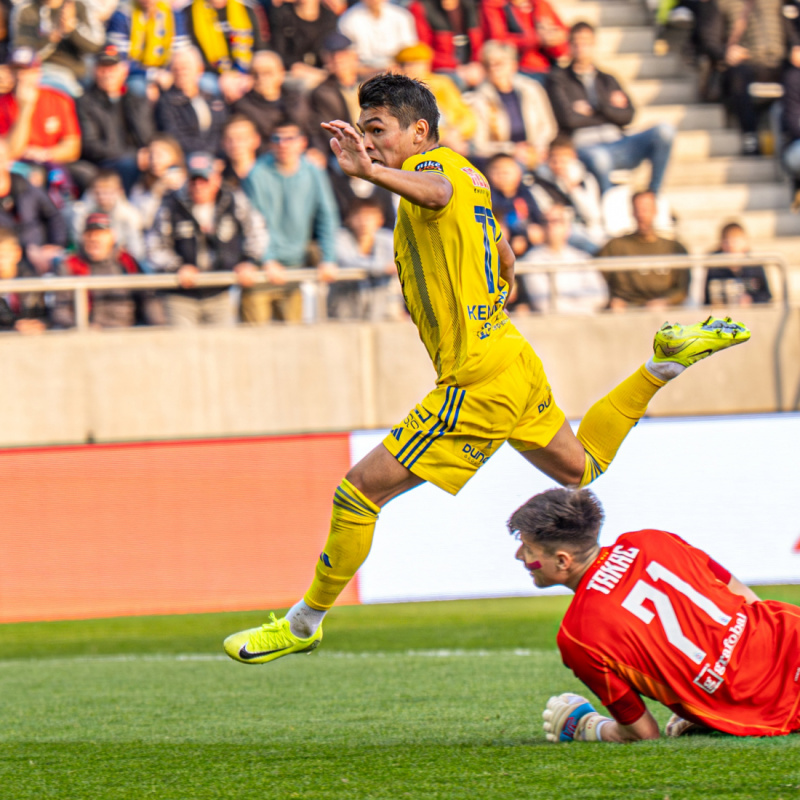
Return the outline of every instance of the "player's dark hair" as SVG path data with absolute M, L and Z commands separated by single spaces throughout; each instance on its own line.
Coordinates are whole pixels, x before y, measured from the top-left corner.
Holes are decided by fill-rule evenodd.
M 389 73 L 382 73 L 371 78 L 359 86 L 359 104 L 362 109 L 385 107 L 398 121 L 403 131 L 422 118 L 429 124 L 429 138 L 438 142 L 439 136 L 438 124 L 439 120 L 439 110 L 433 93 L 424 83 L 401 74 Z
M 569 31 L 569 38 L 571 39 L 577 34 L 586 31 L 588 31 L 595 35 L 595 27 L 587 21 L 579 21 L 572 25 Z
M 596 496 L 588 489 L 576 490 L 557 488 L 535 495 L 513 513 L 507 524 L 510 532 L 517 536 L 524 535 L 527 540 L 540 546 L 552 554 L 562 546 L 579 556 L 592 550 L 596 544 L 604 518 L 602 506 Z

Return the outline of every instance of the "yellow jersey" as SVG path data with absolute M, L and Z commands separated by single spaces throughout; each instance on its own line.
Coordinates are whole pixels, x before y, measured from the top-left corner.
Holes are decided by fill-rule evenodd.
M 437 385 L 469 386 L 496 375 L 518 356 L 526 342 L 510 321 L 504 309 L 509 287 L 500 275 L 497 244 L 502 234 L 492 214 L 490 189 L 487 180 L 468 160 L 446 147 L 439 147 L 408 158 L 401 169 L 445 175 L 453 187 L 450 202 L 440 210 L 425 209 L 401 198 L 394 234 L 395 259 L 407 307 L 437 371 Z

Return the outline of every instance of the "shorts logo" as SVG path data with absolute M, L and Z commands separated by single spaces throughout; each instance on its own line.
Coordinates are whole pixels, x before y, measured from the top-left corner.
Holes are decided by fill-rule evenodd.
M 695 678 L 693 682 L 709 694 L 713 694 L 722 684 L 724 679 L 712 671 L 711 665 L 705 664 L 700 672 Z
M 391 434 L 395 439 L 395 440 L 399 441 L 401 437 L 403 429 L 399 427 L 391 430 Z
M 415 171 L 420 172 L 431 171 L 438 172 L 443 174 L 444 172 L 442 164 L 436 161 L 431 160 L 427 160 L 420 163 L 415 166 Z
M 480 464 L 484 463 L 487 459 L 487 456 L 476 448 L 468 444 L 467 444 L 462 448 L 462 452 L 470 458 Z

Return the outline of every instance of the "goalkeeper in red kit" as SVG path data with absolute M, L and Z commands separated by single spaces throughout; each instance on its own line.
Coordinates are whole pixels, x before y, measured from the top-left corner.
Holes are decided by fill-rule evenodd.
M 774 736 L 800 731 L 800 607 L 775 601 L 763 601 L 710 557 L 673 534 L 651 529 L 622 534 L 612 546 L 600 547 L 598 540 L 604 510 L 591 490 L 554 489 L 535 496 L 514 512 L 508 524 L 521 543 L 516 557 L 524 562 L 538 587 L 565 585 L 576 593 L 558 632 L 557 642 L 565 665 L 598 697 L 612 717 L 601 716 L 586 698 L 568 693 L 550 699 L 543 714 L 545 731 L 550 741 L 595 741 L 626 742 L 660 737 L 659 725 L 643 703 L 642 696 L 657 700 L 675 712 L 665 732 L 673 737 L 698 726 L 736 735 Z

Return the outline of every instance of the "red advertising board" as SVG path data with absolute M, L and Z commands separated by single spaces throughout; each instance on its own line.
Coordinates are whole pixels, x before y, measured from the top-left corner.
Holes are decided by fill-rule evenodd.
M 314 565 L 327 535 L 333 491 L 350 465 L 349 434 L 24 449 L 0 452 L 3 481 L 3 522 L 0 526 L 0 622 L 272 608 L 290 605 L 302 596 L 313 575 Z M 340 602 L 358 602 L 358 586 L 352 582 Z

